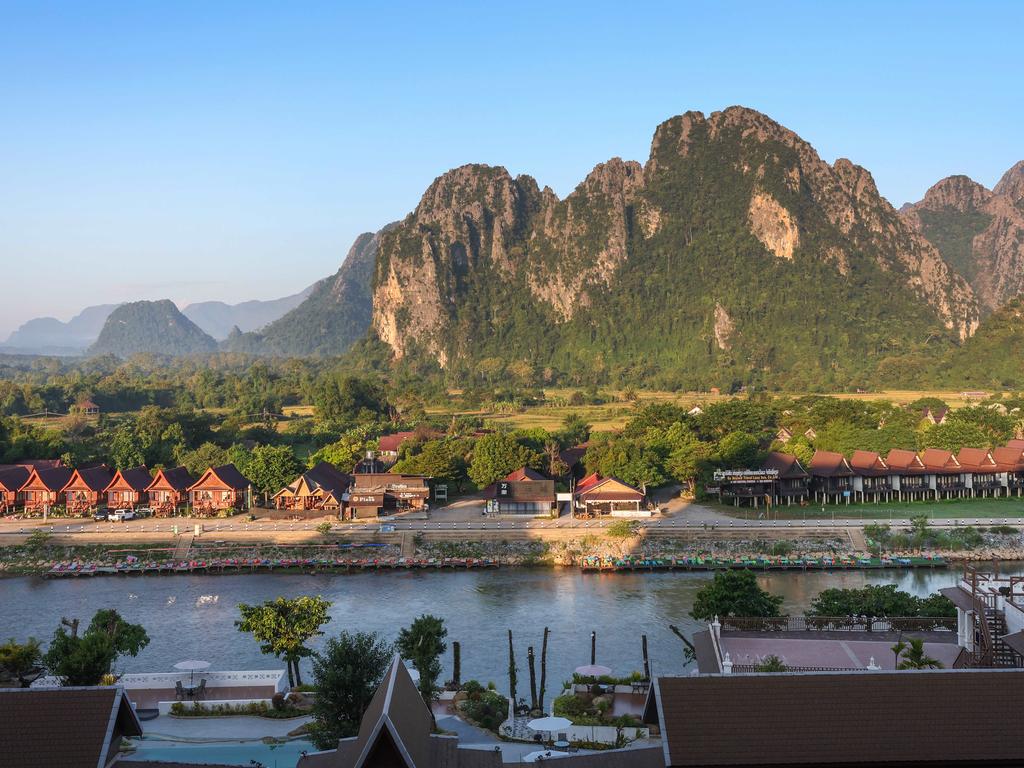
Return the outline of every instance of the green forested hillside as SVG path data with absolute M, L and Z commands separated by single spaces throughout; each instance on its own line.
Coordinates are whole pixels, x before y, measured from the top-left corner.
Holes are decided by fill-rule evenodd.
M 179 311 L 173 302 L 167 300 L 134 302 L 121 305 L 110 314 L 98 338 L 89 350 L 90 355 L 112 354 L 123 358 L 138 354 L 150 354 L 174 356 L 207 353 L 216 350 L 216 342 Z

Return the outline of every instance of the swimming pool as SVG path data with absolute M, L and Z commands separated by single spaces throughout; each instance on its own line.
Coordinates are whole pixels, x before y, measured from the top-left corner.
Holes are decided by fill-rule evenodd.
M 120 758 L 124 762 L 148 760 L 153 761 L 171 761 L 235 765 L 252 767 L 254 760 L 266 768 L 294 768 L 303 752 L 317 751 L 310 742 L 303 740 L 290 741 L 280 744 L 266 744 L 259 741 L 192 743 L 145 738 L 135 740 L 136 752 Z

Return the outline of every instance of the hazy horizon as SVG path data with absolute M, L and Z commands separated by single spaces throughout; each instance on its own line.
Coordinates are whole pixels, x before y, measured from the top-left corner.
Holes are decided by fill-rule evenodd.
M 0 123 L 0 236 L 8 298 L 0 307 L 0 342 L 29 318 L 51 316 L 66 321 L 88 306 L 167 297 L 180 306 L 213 299 L 229 303 L 289 296 L 336 271 L 355 236 L 407 215 L 432 180 L 452 167 L 476 161 L 531 175 L 564 198 L 596 164 L 615 156 L 644 162 L 656 124 L 689 109 L 709 113 L 737 103 L 760 110 L 808 140 L 829 163 L 844 156 L 872 172 L 881 192 L 898 208 L 947 175 L 963 173 L 990 188 L 1024 153 L 1020 136 L 1024 99 L 1014 74 L 1024 5 L 1006 2 L 973 7 L 952 3 L 787 4 L 783 9 L 739 2 L 706 5 L 573 3 L 478 9 L 451 3 L 360 8 L 313 2 L 300 8 L 245 3 L 151 5 L 108 3 L 5 6 L 0 41 L 6 116 Z

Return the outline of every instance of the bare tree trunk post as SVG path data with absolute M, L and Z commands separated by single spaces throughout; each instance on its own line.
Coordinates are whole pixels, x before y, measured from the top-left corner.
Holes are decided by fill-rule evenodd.
M 644 680 L 648 681 L 651 679 L 650 670 L 650 664 L 648 650 L 648 640 L 646 634 L 642 634 L 642 651 L 644 675 Z
M 535 667 L 535 656 L 533 646 L 528 646 L 528 665 L 530 681 L 530 692 L 531 712 L 537 709 L 537 693 Z
M 544 701 L 546 690 L 546 661 L 548 644 L 549 628 L 544 627 L 541 656 L 541 668 L 540 683 L 538 701 L 538 707 L 543 713 L 544 709 Z
M 509 688 L 511 705 L 514 713 L 516 706 L 516 669 L 513 644 L 512 631 L 510 628 L 508 631 L 509 657 Z
M 590 661 L 591 665 L 596 665 L 596 631 L 591 631 L 591 657 Z
M 453 651 L 453 682 L 457 690 L 461 685 L 461 646 L 458 641 L 454 641 L 452 645 Z

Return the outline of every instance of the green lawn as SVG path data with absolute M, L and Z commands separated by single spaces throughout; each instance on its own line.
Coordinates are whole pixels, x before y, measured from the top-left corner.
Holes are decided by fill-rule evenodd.
M 964 499 L 925 502 L 835 505 L 825 505 L 823 513 L 821 505 L 801 507 L 774 506 L 767 512 L 763 507 L 757 510 L 744 507 L 738 508 L 729 505 L 713 503 L 708 505 L 725 514 L 742 519 L 763 519 L 767 518 L 787 520 L 842 518 L 885 519 L 902 519 L 924 514 L 931 518 L 953 519 L 958 518 L 1024 518 L 1024 498 Z

